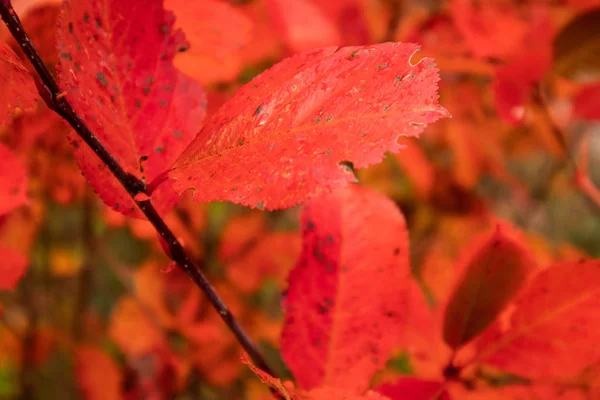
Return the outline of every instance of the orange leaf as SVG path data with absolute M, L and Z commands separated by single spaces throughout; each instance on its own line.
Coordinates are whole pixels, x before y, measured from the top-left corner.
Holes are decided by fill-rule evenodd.
M 109 357 L 106 353 L 97 348 L 90 346 L 82 346 L 76 349 L 76 371 L 77 381 L 82 392 L 84 400 L 119 400 L 123 398 L 121 391 L 122 379 L 121 372 L 116 362 Z
M 133 281 L 137 298 L 151 312 L 163 328 L 171 328 L 174 324 L 174 319 L 167 308 L 164 297 L 165 287 L 165 279 L 164 274 L 160 272 L 160 268 L 156 262 L 148 262 L 136 269 L 133 277 Z
M 285 278 L 297 259 L 301 249 L 300 238 L 295 232 L 274 232 L 263 237 L 252 249 L 235 261 L 226 267 L 227 277 L 234 286 L 243 293 L 250 293 L 258 289 L 262 283 L 267 278 L 275 278 L 276 281 L 283 284 Z
M 506 235 L 503 229 L 498 225 L 495 233 L 468 258 L 464 274 L 456 286 L 449 300 L 445 311 L 443 332 L 446 343 L 455 349 L 462 346 L 471 340 L 492 323 L 522 287 L 534 266 L 532 258 L 522 245 Z
M 393 349 L 399 345 L 406 321 L 406 316 L 410 278 L 408 239 L 404 218 L 394 203 L 383 195 L 355 185 L 306 203 L 302 214 L 303 248 L 301 257 L 289 276 L 289 287 L 284 305 L 285 319 L 281 342 L 282 356 L 302 388 L 309 389 L 325 386 L 351 390 L 359 394 L 367 390 L 372 375 L 384 366 Z
M 246 364 L 249 368 L 262 382 L 266 384 L 270 387 L 275 390 L 287 400 L 293 400 L 295 397 L 288 390 L 281 381 L 280 379 L 272 377 L 271 375 L 265 372 L 254 365 L 245 352 L 241 353 L 241 359 L 242 363 Z
M 531 379 L 563 379 L 573 376 L 600 359 L 600 332 L 597 328 L 597 324 L 600 319 L 600 260 L 582 260 L 577 262 L 559 263 L 540 272 L 519 298 L 508 328 L 503 331 L 498 327 L 496 334 L 485 337 L 478 344 L 479 350 L 476 360 Z
M 223 0 L 204 0 L 190 2 L 186 0 L 165 0 L 165 8 L 173 10 L 176 17 L 176 26 L 183 30 L 190 44 L 189 50 L 176 54 L 173 64 L 181 71 L 205 84 L 235 79 L 244 66 L 241 50 L 249 44 L 253 27 L 252 21 L 237 8 Z
M 134 298 L 130 297 L 122 297 L 113 310 L 110 319 L 108 331 L 109 336 L 126 355 L 134 357 L 140 356 L 160 348 L 164 346 L 164 338 L 156 323 L 152 321 L 150 316 Z

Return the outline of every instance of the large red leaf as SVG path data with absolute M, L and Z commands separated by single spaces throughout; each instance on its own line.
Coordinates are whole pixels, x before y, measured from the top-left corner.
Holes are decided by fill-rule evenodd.
M 0 247 L 0 259 L 2 260 L 0 263 L 0 290 L 13 290 L 27 269 L 28 261 L 25 256 L 11 249 Z
M 361 393 L 367 389 L 373 373 L 384 366 L 393 348 L 399 345 L 405 326 L 410 275 L 407 232 L 403 216 L 393 202 L 376 192 L 355 185 L 327 196 L 314 199 L 306 204 L 302 215 L 303 249 L 301 257 L 289 276 L 289 286 L 284 306 L 285 320 L 281 341 L 282 355 L 301 388 L 333 387 Z
M 344 185 L 355 178 L 339 163 L 348 159 L 360 168 L 382 161 L 384 151 L 397 152 L 402 148 L 396 141 L 399 135 L 417 136 L 427 124 L 450 114 L 438 104 L 437 86 L 438 74 L 431 60 L 426 58 L 413 65 L 409 60 L 418 47 L 413 44 L 387 43 L 368 47 L 328 48 L 300 54 L 287 59 L 260 75 L 241 89 L 217 111 L 175 164 L 170 176 L 176 179 L 174 186 L 180 192 L 195 187 L 194 198 L 199 201 L 225 200 L 260 208 L 274 209 L 292 206 L 310 197 Z
M 9 122 L 16 108 L 27 109 L 33 108 L 38 97 L 37 90 L 31 75 L 21 62 L 12 49 L 5 42 L 0 42 L 0 89 L 0 123 L 0 127 Z
M 27 202 L 27 175 L 24 167 L 14 153 L 5 145 L 0 143 L 0 176 L 0 216 Z
M 597 326 L 600 319 L 600 260 L 583 260 L 578 262 L 567 262 L 552 266 L 539 273 L 531 284 L 520 297 L 508 328 L 504 330 L 497 326 L 496 335 L 486 335 L 479 344 L 478 361 L 493 365 L 504 370 L 533 379 L 565 379 L 573 376 L 600 359 L 600 331 Z
M 57 31 L 57 39 L 61 60 L 59 71 L 61 87 L 67 91 L 67 97 L 95 134 L 126 170 L 148 183 L 171 165 L 199 129 L 205 114 L 205 95 L 200 85 L 176 70 L 171 63 L 175 53 L 187 49 L 187 44 L 181 31 L 172 31 L 173 15 L 164 11 L 161 0 L 141 1 L 103 0 L 65 1 L 61 23 Z M 74 133 L 69 136 L 75 148 L 75 154 L 83 173 L 108 206 L 125 214 L 139 215 L 130 197 L 88 146 Z M 159 187 L 153 195 L 154 204 L 163 212 L 174 205 L 178 198 L 168 182 Z
M 241 71 L 244 66 L 242 50 L 250 41 L 253 28 L 252 21 L 239 9 L 223 0 L 203 0 L 199 1 L 177 0 L 165 0 L 165 7 L 173 11 L 176 16 L 176 25 L 184 31 L 190 43 L 190 50 L 179 54 L 174 58 L 175 66 L 183 72 L 205 84 L 221 81 L 233 80 Z
M 480 333 L 496 319 L 522 287 L 534 266 L 532 257 L 523 246 L 505 234 L 503 229 L 499 226 L 487 241 L 480 245 L 466 261 L 465 271 L 453 291 L 445 310 L 443 332 L 446 343 L 453 348 L 458 348 L 468 342 Z
M 403 377 L 394 382 L 382 384 L 375 388 L 376 391 L 389 398 L 392 400 L 450 400 L 450 397 L 444 386 L 443 382 L 439 381 L 431 381 L 410 377 Z

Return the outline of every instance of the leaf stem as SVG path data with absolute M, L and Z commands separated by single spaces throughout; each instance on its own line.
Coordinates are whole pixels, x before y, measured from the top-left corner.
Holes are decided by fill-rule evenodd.
M 75 111 L 59 88 L 58 84 L 42 60 L 27 34 L 18 16 L 12 6 L 10 0 L 0 0 L 0 15 L 11 33 L 35 69 L 39 78 L 38 87 L 41 96 L 48 106 L 70 124 L 75 131 L 96 154 L 123 186 L 143 213 L 167 244 L 172 258 L 177 264 L 203 292 L 244 349 L 259 368 L 273 376 L 274 372 L 270 369 L 255 345 L 229 310 L 213 287 L 208 281 L 200 269 L 193 263 L 181 244 L 156 210 L 150 200 L 135 200 L 136 195 L 142 193 L 146 194 L 147 188 L 145 183 L 133 175 L 126 172 Z

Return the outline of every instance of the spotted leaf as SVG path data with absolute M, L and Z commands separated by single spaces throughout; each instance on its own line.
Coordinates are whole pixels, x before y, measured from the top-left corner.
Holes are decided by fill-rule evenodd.
M 194 198 L 199 201 L 224 200 L 260 208 L 275 209 L 293 206 L 310 197 L 344 186 L 355 179 L 343 161 L 349 161 L 359 168 L 380 162 L 385 151 L 399 152 L 398 135 L 417 136 L 429 124 L 449 113 L 438 104 L 437 83 L 438 73 L 431 60 L 426 58 L 413 65 L 410 60 L 418 48 L 416 44 L 386 43 L 367 47 L 327 48 L 299 54 L 283 61 L 257 77 L 242 88 L 212 116 L 199 134 L 176 162 L 169 176 L 177 181 L 173 184 L 179 193 L 194 187 Z
M 170 166 L 199 130 L 205 114 L 205 95 L 201 85 L 174 69 L 172 62 L 176 52 L 186 50 L 188 45 L 182 33 L 172 29 L 174 18 L 172 14 L 165 11 L 161 0 L 153 0 L 144 2 L 111 0 L 101 2 L 90 0 L 65 2 L 61 22 L 57 32 L 58 49 L 60 53 L 59 78 L 61 86 L 66 92 L 67 98 L 96 135 L 125 170 L 148 183 Z M 69 137 L 75 149 L 75 154 L 83 173 L 107 205 L 127 215 L 140 215 L 130 197 L 95 154 L 74 132 Z M 152 197 L 159 211 L 167 211 L 178 199 L 168 181 L 158 187 Z
M 316 198 L 306 204 L 302 215 L 303 249 L 299 261 L 289 276 L 289 287 L 284 305 L 285 319 L 281 342 L 282 355 L 302 389 L 331 387 L 357 394 L 363 393 L 368 387 L 372 375 L 385 364 L 393 349 L 400 344 L 406 318 L 410 273 L 407 232 L 403 216 L 393 202 L 377 192 L 355 185 L 327 196 Z

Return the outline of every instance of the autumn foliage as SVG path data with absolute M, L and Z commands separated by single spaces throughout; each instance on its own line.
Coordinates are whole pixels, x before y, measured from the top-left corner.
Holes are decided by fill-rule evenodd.
M 0 225 L 0 398 L 167 399 L 171 398 L 325 400 L 600 400 L 600 141 L 600 3 L 596 0 L 521 1 L 301 0 L 13 0 L 0 0 L 3 18 L 8 28 L 17 14 L 22 22 L 17 32 L 0 28 Z M 85 124 L 137 188 L 134 194 L 91 143 Z M 220 308 L 189 270 L 191 264 L 211 283 L 226 308 Z M 28 61 L 33 45 L 51 73 L 46 77 Z M 65 100 L 80 119 L 75 123 L 55 104 Z M 55 79 L 61 92 L 53 94 L 48 79 Z M 158 215 L 149 218 L 146 205 L 152 204 Z

